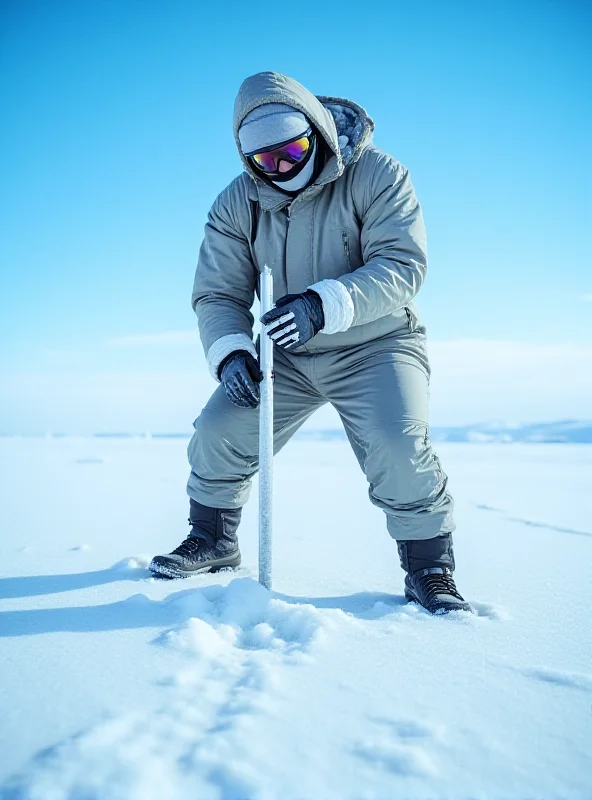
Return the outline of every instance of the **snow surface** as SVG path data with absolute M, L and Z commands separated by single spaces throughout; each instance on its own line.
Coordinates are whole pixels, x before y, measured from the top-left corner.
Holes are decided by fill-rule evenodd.
M 275 495 L 274 590 L 270 593 L 257 584 L 257 485 L 240 527 L 243 566 L 240 571 L 172 582 L 152 580 L 146 568 L 150 556 L 174 548 L 187 531 L 186 464 L 184 440 L 32 439 L 0 439 L 2 478 L 0 493 L 0 793 L 1 800 L 186 800 L 351 800 L 579 799 L 592 797 L 589 745 L 592 735 L 592 660 L 590 612 L 592 529 L 592 446 L 443 444 L 437 446 L 457 501 L 457 581 L 477 613 L 434 618 L 404 601 L 395 545 L 387 534 L 381 512 L 369 505 L 365 483 L 346 441 L 293 441 L 276 459 Z

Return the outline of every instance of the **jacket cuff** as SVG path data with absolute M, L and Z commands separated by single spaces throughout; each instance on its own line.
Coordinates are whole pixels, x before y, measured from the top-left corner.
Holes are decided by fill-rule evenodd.
M 218 370 L 223 360 L 233 352 L 241 350 L 249 352 L 257 361 L 258 355 L 255 346 L 251 338 L 246 333 L 238 333 L 224 336 L 216 340 L 210 347 L 206 356 L 210 372 L 213 378 L 219 382 Z
M 331 334 L 346 331 L 351 327 L 354 317 L 354 305 L 350 293 L 344 285 L 337 280 L 325 279 L 306 288 L 316 292 L 320 296 L 322 301 L 325 324 L 320 333 Z

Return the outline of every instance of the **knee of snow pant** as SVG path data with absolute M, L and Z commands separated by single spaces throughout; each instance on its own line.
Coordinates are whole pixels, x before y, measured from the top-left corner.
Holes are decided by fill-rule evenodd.
M 415 421 L 387 423 L 376 427 L 366 434 L 364 468 L 369 484 L 369 495 L 372 502 L 386 512 L 388 532 L 396 540 L 429 539 L 454 530 L 453 511 L 453 501 L 447 489 L 447 478 L 429 440 L 427 424 Z
M 252 478 L 258 469 L 259 451 L 259 409 L 245 409 L 234 406 L 226 397 L 223 387 L 219 385 L 194 424 L 195 431 L 187 449 L 191 472 L 187 486 L 187 493 L 197 502 L 209 507 L 224 509 L 240 508 L 248 501 Z M 325 402 L 323 398 L 310 392 L 290 367 L 289 374 L 284 363 L 278 358 L 274 396 L 274 454 L 278 453 L 296 431 L 316 409 Z
M 244 506 L 249 497 L 252 477 L 258 468 L 258 409 L 237 409 L 237 413 L 227 413 L 218 409 L 211 409 L 206 407 L 194 423 L 194 433 L 188 445 L 187 452 L 191 470 L 187 486 L 187 494 L 200 504 L 213 508 L 231 509 Z
M 436 567 L 446 567 L 453 571 L 455 567 L 452 534 L 446 533 L 430 539 L 401 541 L 397 542 L 401 566 L 407 572 L 413 572 L 417 570 Z

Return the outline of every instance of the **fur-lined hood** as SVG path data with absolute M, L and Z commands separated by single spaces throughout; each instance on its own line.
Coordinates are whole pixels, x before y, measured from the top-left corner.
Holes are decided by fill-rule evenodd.
M 255 108 L 267 103 L 284 103 L 303 112 L 320 132 L 335 158 L 330 160 L 323 171 L 321 183 L 325 183 L 336 178 L 343 173 L 344 169 L 358 159 L 363 149 L 371 143 L 374 122 L 362 107 L 349 100 L 328 96 L 315 96 L 294 79 L 279 73 L 271 72 L 262 72 L 248 78 L 241 85 L 234 106 L 234 134 L 237 147 L 246 171 L 257 181 L 260 181 L 241 151 L 238 132 L 244 118 Z

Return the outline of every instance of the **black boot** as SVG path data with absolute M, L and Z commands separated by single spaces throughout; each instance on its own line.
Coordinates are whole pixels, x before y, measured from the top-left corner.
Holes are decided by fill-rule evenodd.
M 470 606 L 459 593 L 454 581 L 453 574 L 455 566 L 452 537 L 449 532 L 431 539 L 398 541 L 398 548 L 402 567 L 406 571 L 405 584 L 405 596 L 408 600 L 417 602 L 432 614 L 441 614 L 460 610 L 472 611 Z
M 471 607 L 458 592 L 452 573 L 449 569 L 440 567 L 421 569 L 407 574 L 405 578 L 405 596 L 407 600 L 418 603 L 432 614 L 443 614 L 453 611 L 472 611 Z
M 216 571 L 224 567 L 236 568 L 242 562 L 236 532 L 240 520 L 242 509 L 217 509 L 203 506 L 191 498 L 189 522 L 191 526 L 191 531 L 185 540 L 170 554 L 155 556 L 148 567 L 157 577 L 180 578 L 204 572 Z

